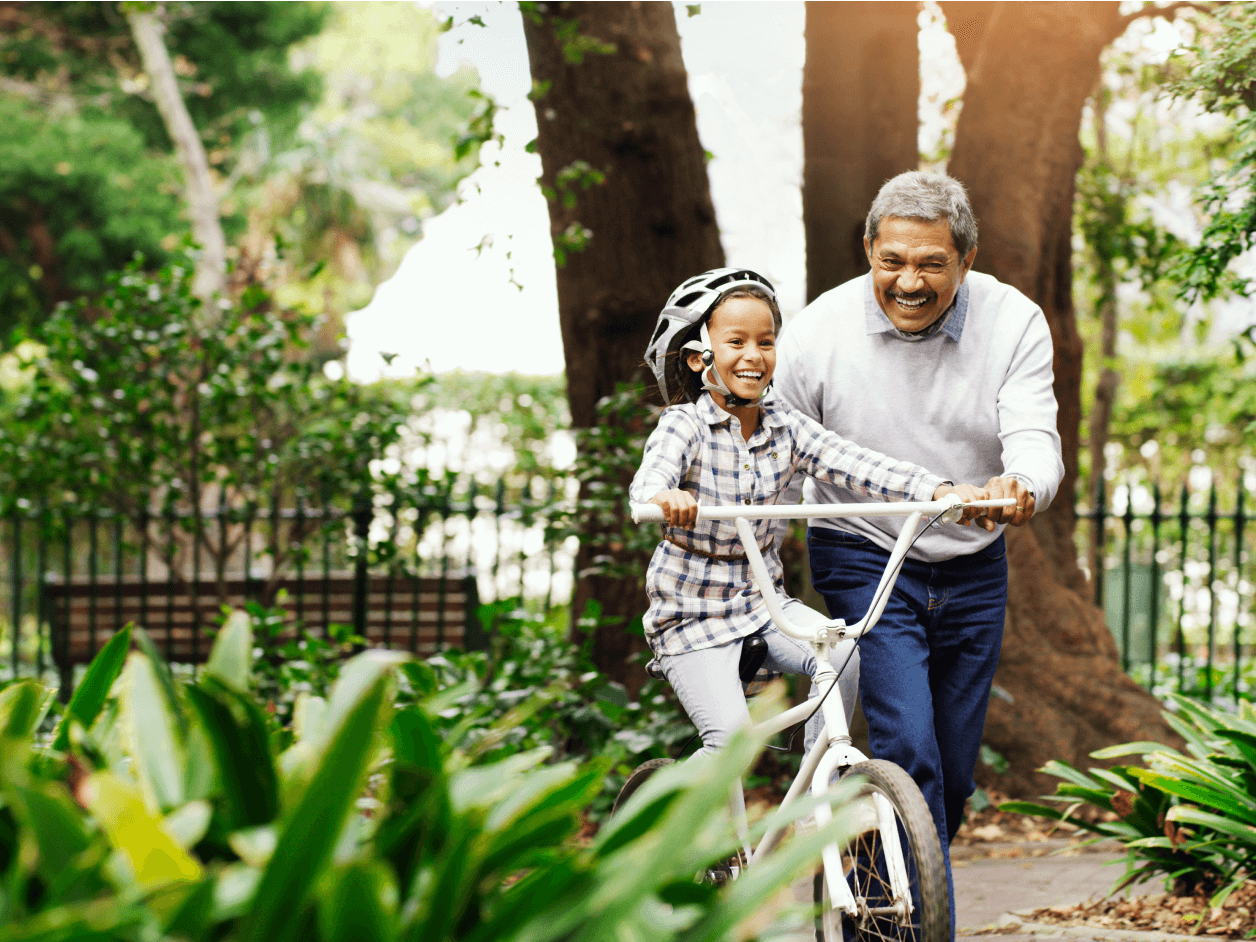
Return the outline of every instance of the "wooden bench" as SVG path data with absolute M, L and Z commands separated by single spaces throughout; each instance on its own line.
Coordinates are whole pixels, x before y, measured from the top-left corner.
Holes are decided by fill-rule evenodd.
M 204 663 L 222 614 L 215 581 L 202 579 L 198 584 L 199 620 L 187 585 L 170 581 L 104 580 L 89 581 L 77 578 L 68 581 L 50 580 L 43 585 L 43 613 L 50 626 L 52 657 L 60 672 L 64 695 L 71 687 L 74 665 L 89 663 L 103 644 L 129 622 L 143 627 L 169 662 Z M 368 575 L 365 603 L 365 630 L 360 632 L 370 647 L 400 649 L 425 657 L 447 647 L 482 648 L 486 642 L 475 615 L 479 604 L 475 576 L 460 572 L 445 577 Z M 287 590 L 285 626 L 276 640 L 280 643 L 298 637 L 298 622 L 308 633 L 325 635 L 330 624 L 353 626 L 356 582 L 352 572 L 279 579 L 273 588 Z M 225 605 L 238 609 L 262 590 L 262 580 L 227 579 Z

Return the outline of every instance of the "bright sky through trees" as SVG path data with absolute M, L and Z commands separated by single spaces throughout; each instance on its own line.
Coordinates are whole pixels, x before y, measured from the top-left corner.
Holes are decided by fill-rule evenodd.
M 379 287 L 370 305 L 348 318 L 349 372 L 358 379 L 410 375 L 426 361 L 435 372 L 458 369 L 545 374 L 562 372 L 563 361 L 546 206 L 535 182 L 541 171 L 540 158 L 524 149 L 537 135 L 520 14 L 515 3 L 435 3 L 438 18 L 453 17 L 454 28 L 442 36 L 439 72 L 449 73 L 466 61 L 479 71 L 483 88 L 500 106 L 495 124 L 503 143 L 484 145 L 480 168 L 460 186 L 462 202 L 425 222 L 423 239 L 410 250 L 396 275 Z M 800 121 L 804 10 L 802 2 L 705 2 L 693 17 L 684 3 L 675 5 L 702 144 L 715 156 L 707 168 L 728 264 L 755 268 L 776 283 L 786 319 L 804 304 L 806 258 L 801 213 L 802 143 Z M 928 162 L 950 148 L 946 130 L 956 113 L 946 105 L 963 93 L 963 75 L 951 40 L 933 6 L 921 18 L 922 83 L 920 149 Z M 1179 42 L 1176 28 L 1162 20 L 1139 22 L 1117 45 L 1138 47 L 1150 58 L 1164 58 Z M 1194 234 L 1190 192 L 1178 187 L 1155 207 L 1161 222 L 1188 238 Z M 1240 303 L 1245 311 L 1218 318 L 1231 332 L 1250 320 L 1250 304 Z M 381 354 L 397 354 L 388 366 Z

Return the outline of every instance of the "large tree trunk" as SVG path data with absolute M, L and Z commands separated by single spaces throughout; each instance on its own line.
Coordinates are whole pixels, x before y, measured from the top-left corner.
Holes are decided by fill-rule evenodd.
M 524 27 L 534 83 L 542 177 L 559 264 L 557 283 L 568 393 L 574 428 L 587 430 L 598 421 L 596 404 L 620 383 L 641 378 L 644 352 L 663 302 L 683 279 L 724 263 L 672 6 L 660 3 L 543 3 L 524 7 Z M 627 658 L 643 644 L 624 629 L 627 621 L 644 613 L 647 602 L 640 578 L 584 574 L 607 547 L 582 538 L 572 615 L 578 615 L 590 599 L 601 603 L 605 622 L 594 637 L 593 660 L 600 670 L 633 686 L 639 675 Z M 586 535 L 594 538 L 619 524 L 587 520 Z
M 806 60 L 803 72 L 802 122 L 804 134 L 803 214 L 807 252 L 807 300 L 869 270 L 862 243 L 866 212 L 883 182 L 918 165 L 917 122 L 919 83 L 917 28 L 918 5 L 913 2 L 807 2 L 806 7 Z
M 198 297 L 207 298 L 224 290 L 226 264 L 226 244 L 221 224 L 218 201 L 204 148 L 179 91 L 173 66 L 163 38 L 164 28 L 155 13 L 133 10 L 126 14 L 150 84 L 150 91 L 183 168 L 185 193 L 193 236 L 203 252 L 195 274 L 193 289 Z
M 980 244 L 975 267 L 1019 289 L 1043 307 L 1055 344 L 1055 385 L 1066 475 L 1053 506 L 1022 530 L 1009 530 L 1009 604 L 1003 651 L 996 682 L 1009 696 L 993 698 L 984 739 L 1007 759 L 1012 769 L 1003 779 L 991 780 L 987 770 L 979 770 L 989 784 L 1017 794 L 1041 793 L 1055 782 L 1033 770 L 1057 757 L 1086 767 L 1089 751 L 1118 742 L 1142 739 L 1178 742 L 1159 715 L 1159 703 L 1120 671 L 1116 648 L 1101 611 L 1092 604 L 1074 541 L 1082 352 L 1072 301 L 1071 250 L 1074 179 L 1084 157 L 1078 140 L 1082 108 L 1100 76 L 1100 54 L 1125 28 L 1116 3 L 946 3 L 942 4 L 967 73 L 967 86 L 948 172 L 967 185 L 980 226 Z

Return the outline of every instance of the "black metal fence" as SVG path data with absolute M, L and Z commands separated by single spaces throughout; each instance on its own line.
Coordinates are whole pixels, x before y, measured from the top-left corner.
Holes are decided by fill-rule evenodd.
M 1253 496 L 1242 481 L 1221 496 L 1216 485 L 1164 495 L 1158 486 L 1135 482 L 1117 483 L 1109 501 L 1101 498 L 1096 509 L 1078 508 L 1079 517 L 1102 535 L 1102 571 L 1091 574 L 1096 603 L 1103 607 L 1121 655 L 1123 669 L 1157 691 L 1175 689 L 1212 699 L 1216 695 L 1252 697 L 1252 653 L 1256 643 L 1256 626 L 1250 556 L 1252 537 L 1250 507 Z
M 417 639 L 419 612 L 434 624 L 436 646 L 461 639 L 452 630 L 474 617 L 458 608 L 518 595 L 533 609 L 546 610 L 567 602 L 572 589 L 575 545 L 548 534 L 547 522 L 565 494 L 555 485 L 483 487 L 470 479 L 450 475 L 409 495 L 380 495 L 316 507 L 301 503 L 211 508 L 196 514 L 175 512 L 129 516 L 110 511 L 52 512 L 21 502 L 0 519 L 0 676 L 46 676 L 78 656 L 67 648 L 72 623 L 77 644 L 92 653 L 124 617 L 153 630 L 154 641 L 169 654 L 196 661 L 206 654 L 224 602 L 233 606 L 247 600 L 284 607 L 291 618 L 326 632 L 331 624 L 344 624 L 363 638 L 380 634 L 372 609 L 383 607 L 383 631 Z
M 406 497 L 386 496 L 337 504 L 213 508 L 195 516 L 174 514 L 129 518 L 105 511 L 54 514 L 21 503 L 0 520 L 0 676 L 45 675 L 56 661 L 51 625 L 69 611 L 69 595 L 83 596 L 78 613 L 92 649 L 101 642 L 96 627 L 128 605 L 137 623 L 162 622 L 172 645 L 173 607 L 191 607 L 192 651 L 205 653 L 221 600 L 286 605 L 294 618 L 323 627 L 341 621 L 366 637 L 371 606 L 404 607 L 410 591 L 417 612 L 422 579 L 432 580 L 438 643 L 455 582 L 464 581 L 480 602 L 519 596 L 533 609 L 545 611 L 569 601 L 574 581 L 575 539 L 556 540 L 546 527 L 556 509 L 572 500 L 570 481 L 538 481 L 522 490 L 501 480 L 489 488 L 470 479 L 448 475 Z M 1252 493 L 1242 484 L 1219 496 L 1217 487 L 1162 495 L 1158 487 L 1133 482 L 1117 484 L 1097 509 L 1078 507 L 1079 539 L 1099 528 L 1104 564 L 1092 577 L 1096 602 L 1104 608 L 1126 671 L 1153 688 L 1186 690 L 1206 697 L 1244 695 L 1255 685 L 1256 601 L 1250 562 Z

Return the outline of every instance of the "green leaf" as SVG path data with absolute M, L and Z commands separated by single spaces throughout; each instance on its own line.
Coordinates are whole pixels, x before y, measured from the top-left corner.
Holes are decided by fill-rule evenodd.
M 1103 748 L 1090 753 L 1090 757 L 1099 760 L 1105 760 L 1134 754 L 1144 755 L 1156 752 L 1176 752 L 1163 744 L 1150 741 L 1139 741 Z
M 398 891 L 390 871 L 379 860 L 351 864 L 333 871 L 329 876 L 325 890 L 318 895 L 318 922 L 322 940 L 326 942 L 389 942 L 396 937 L 396 913 L 398 902 Z
M 212 809 L 208 801 L 195 800 L 188 802 L 164 817 L 162 821 L 162 827 L 183 849 L 189 849 L 201 841 L 207 832 L 212 816 Z
M 122 670 L 130 646 L 131 632 L 129 624 L 113 635 L 92 660 L 81 683 L 77 686 L 57 730 L 52 746 L 54 750 L 63 751 L 69 746 L 69 729 L 72 720 L 79 722 L 86 729 L 90 728 L 101 711 L 113 685 Z
M 90 845 L 90 841 L 81 810 L 76 806 L 63 786 L 47 783 L 43 788 L 12 785 L 10 795 L 15 808 L 33 837 L 39 853 L 37 868 L 46 880 L 53 881 L 73 865 L 73 859 Z
M 128 657 L 125 672 L 125 689 L 122 700 L 122 720 L 128 736 L 128 751 L 135 760 L 134 771 L 147 799 L 153 807 L 165 811 L 184 804 L 184 751 L 176 733 L 177 721 L 171 710 L 156 666 L 151 658 L 137 652 Z
M 247 692 L 252 664 L 253 640 L 252 622 L 247 612 L 236 610 L 228 617 L 214 642 L 205 670 L 207 675 L 215 678 L 228 688 L 241 693 Z
M 199 862 L 188 854 L 161 826 L 161 820 L 148 809 L 138 788 L 106 771 L 90 776 L 82 786 L 87 806 L 115 848 L 121 851 L 129 863 L 139 888 L 146 892 L 161 888 L 175 882 L 201 879 L 203 872 Z
M 288 938 L 296 917 L 310 900 L 313 889 L 329 863 L 344 824 L 353 808 L 389 704 L 387 671 L 396 659 L 366 656 L 380 652 L 367 652 L 346 665 L 346 674 L 356 661 L 363 664 L 331 699 L 339 721 L 327 731 L 326 745 L 318 765 L 298 804 L 288 813 L 274 853 L 264 872 L 251 908 L 242 923 L 241 939 L 262 942 Z M 374 680 L 368 684 L 361 682 L 369 667 Z
M 11 684 L 0 691 L 0 734 L 14 739 L 25 740 L 30 738 L 41 721 L 52 693 L 41 684 L 33 680 L 23 680 Z
M 210 742 L 224 801 L 223 806 L 228 830 L 270 823 L 279 812 L 278 783 L 265 717 L 253 698 L 239 694 L 207 677 L 201 683 L 187 688 L 189 700 L 200 717 L 200 724 Z

